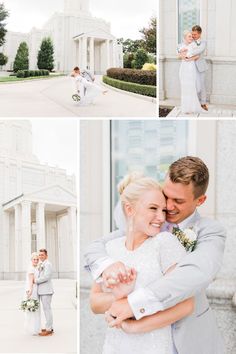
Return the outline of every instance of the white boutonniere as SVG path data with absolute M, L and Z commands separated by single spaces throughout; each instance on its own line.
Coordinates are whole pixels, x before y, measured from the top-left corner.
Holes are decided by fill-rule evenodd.
M 41 271 L 45 268 L 44 267 L 43 263 L 40 263 L 38 267 L 39 271 Z
M 197 235 L 193 229 L 192 227 L 182 230 L 176 227 L 174 227 L 172 233 L 172 234 L 176 236 L 182 245 L 185 247 L 186 251 L 192 252 L 194 250 L 197 243 Z

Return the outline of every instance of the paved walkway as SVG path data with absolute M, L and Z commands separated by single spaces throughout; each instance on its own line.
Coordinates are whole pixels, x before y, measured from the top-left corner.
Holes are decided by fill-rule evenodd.
M 161 101 L 159 102 L 160 106 L 165 107 L 174 107 L 167 117 L 169 118 L 173 117 L 186 118 L 223 118 L 236 117 L 236 105 L 219 105 L 209 104 L 208 107 L 209 108 L 208 112 L 199 114 L 183 114 L 181 113 L 180 104 L 180 100 L 176 100 L 166 99 L 168 100 Z
M 18 309 L 21 301 L 24 287 L 24 282 L 18 281 L 0 281 L 0 353 L 54 353 L 69 354 L 76 353 L 76 344 L 77 328 L 75 304 L 75 281 L 71 280 L 53 280 L 54 288 L 55 292 L 52 304 L 54 319 L 54 325 L 55 331 L 54 335 L 46 337 L 32 336 L 24 333 L 24 313 Z M 42 316 L 43 322 L 44 317 Z
M 155 117 L 156 113 L 156 103 L 134 96 L 108 88 L 108 93 L 97 97 L 94 105 L 83 107 L 74 102 L 71 97 L 74 92 L 74 83 L 72 78 L 66 77 L 14 83 L 0 84 L 0 117 L 91 117 L 119 117 Z M 100 81 L 102 77 L 98 76 L 96 82 Z
M 89 304 L 89 291 L 83 290 L 80 296 L 80 354 L 101 354 L 104 341 L 106 328 L 107 326 L 103 315 L 96 315 L 91 312 Z

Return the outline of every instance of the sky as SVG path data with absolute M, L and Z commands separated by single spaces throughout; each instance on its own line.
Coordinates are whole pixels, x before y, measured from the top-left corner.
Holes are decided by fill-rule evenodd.
M 77 128 L 77 122 L 73 119 L 60 119 L 56 118 L 52 119 L 40 119 L 34 118 L 30 120 L 32 125 L 32 131 L 33 151 L 34 153 L 41 163 L 47 163 L 52 166 L 57 166 L 65 169 L 69 175 L 75 174 L 76 175 L 78 163 Z
M 148 25 L 150 17 L 156 14 L 157 4 L 157 0 L 145 0 L 147 1 L 137 0 L 130 1 L 124 0 L 90 0 L 90 9 L 93 16 L 101 18 L 111 23 L 112 29 L 112 34 L 118 38 L 122 37 L 136 39 L 141 38 L 140 29 Z M 41 28 L 44 24 L 54 12 L 61 12 L 63 9 L 63 0 L 0 0 L 11 13 L 10 17 L 7 20 L 7 29 L 14 31 L 27 32 L 33 27 Z

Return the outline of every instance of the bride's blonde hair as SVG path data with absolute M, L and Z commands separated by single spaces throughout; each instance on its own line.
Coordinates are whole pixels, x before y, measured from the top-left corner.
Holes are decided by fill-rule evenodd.
M 31 255 L 31 260 L 35 257 L 39 258 L 39 256 L 37 252 L 33 252 Z
M 162 192 L 162 189 L 160 185 L 157 181 L 152 178 L 143 176 L 141 173 L 137 172 L 133 172 L 125 176 L 118 185 L 118 191 L 120 195 L 120 198 L 123 209 L 124 209 L 124 204 L 128 202 L 128 203 L 132 204 L 136 202 L 144 192 L 151 189 L 155 189 L 161 192 Z

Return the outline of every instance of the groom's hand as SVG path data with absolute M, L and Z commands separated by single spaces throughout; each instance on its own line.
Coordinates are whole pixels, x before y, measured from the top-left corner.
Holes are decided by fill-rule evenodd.
M 106 268 L 102 274 L 103 281 L 106 287 L 108 288 L 112 288 L 118 284 L 119 282 L 126 283 L 127 283 L 133 280 L 133 278 L 130 269 L 125 266 L 122 262 L 116 262 Z
M 121 299 L 114 302 L 113 303 L 107 312 L 110 316 L 109 326 L 112 327 L 120 326 L 122 322 L 123 321 L 134 316 L 131 308 L 128 302 L 127 298 L 123 299 Z

